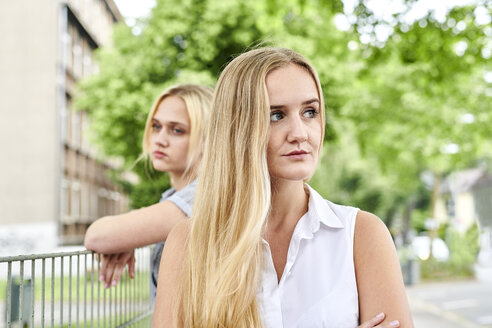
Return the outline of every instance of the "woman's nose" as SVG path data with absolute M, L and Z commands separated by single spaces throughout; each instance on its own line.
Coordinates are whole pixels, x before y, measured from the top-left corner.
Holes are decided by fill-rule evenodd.
M 163 128 L 159 133 L 155 135 L 155 137 L 154 142 L 158 145 L 162 147 L 167 147 L 169 144 L 168 135 Z
M 303 142 L 307 140 L 308 138 L 307 128 L 301 119 L 296 117 L 297 118 L 292 118 L 290 123 L 288 137 L 288 141 L 291 142 Z

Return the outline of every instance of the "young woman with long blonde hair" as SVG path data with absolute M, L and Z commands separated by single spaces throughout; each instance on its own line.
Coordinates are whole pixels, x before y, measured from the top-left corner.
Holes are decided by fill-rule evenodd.
M 153 327 L 356 327 L 363 321 L 362 327 L 413 327 L 395 248 L 387 229 L 378 217 L 351 207 L 337 205 L 326 200 L 305 183 L 314 173 L 322 146 L 325 121 L 323 96 L 317 73 L 305 58 L 293 51 L 281 48 L 261 48 L 244 53 L 233 60 L 222 72 L 214 96 L 210 125 L 200 173 L 192 220 L 178 224 L 169 236 L 162 256 Z
M 123 214 L 101 218 L 95 221 L 86 232 L 84 243 L 87 249 L 104 254 L 100 277 L 107 287 L 116 285 L 124 268 L 128 263 L 130 276 L 133 275 L 134 261 L 133 252 L 135 248 L 157 243 L 152 258 L 151 289 L 152 302 L 154 300 L 161 253 L 163 248 L 163 242 L 174 225 L 190 216 L 195 189 L 198 165 L 202 156 L 203 144 L 209 116 L 213 90 L 207 87 L 190 84 L 184 84 L 171 87 L 163 91 L 156 99 L 148 115 L 142 142 L 143 152 L 140 159 L 150 159 L 155 170 L 169 173 L 172 188 L 164 192 L 159 203 Z

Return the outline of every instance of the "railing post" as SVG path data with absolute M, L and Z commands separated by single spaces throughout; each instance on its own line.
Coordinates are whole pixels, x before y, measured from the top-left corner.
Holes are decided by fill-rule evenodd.
M 12 262 L 8 262 L 7 290 L 6 311 L 6 320 L 7 328 L 11 328 L 11 314 L 12 306 L 11 302 L 12 284 Z
M 30 327 L 33 328 L 34 326 L 34 320 L 35 292 L 35 261 L 33 258 L 31 261 L 31 286 L 32 290 L 31 299 L 31 314 Z
M 69 257 L 69 303 L 68 312 L 69 310 L 68 317 L 68 327 L 71 327 L 72 322 L 72 273 L 73 261 L 73 257 L 71 254 Z
M 77 274 L 76 301 L 77 306 L 76 307 L 76 327 L 79 328 L 79 320 L 80 304 L 79 300 L 80 286 L 80 254 L 78 254 L 77 257 Z
M 92 253 L 91 256 L 91 307 L 90 312 L 91 328 L 95 327 L 94 326 L 94 271 L 95 267 L 94 262 L 94 253 Z
M 18 315 L 19 321 L 19 327 L 23 327 L 23 316 L 24 290 L 24 261 L 20 261 L 20 268 L 19 287 L 19 307 L 18 312 L 19 310 L 19 317 Z
M 87 326 L 87 268 L 87 254 L 85 254 L 84 257 L 84 328 L 88 327 Z
M 46 261 L 44 257 L 42 260 L 42 291 L 41 310 L 41 328 L 44 328 L 45 316 L 45 263 Z
M 51 272 L 51 328 L 54 328 L 55 324 L 54 313 L 55 290 L 55 257 L 51 258 L 52 269 Z
M 60 278 L 61 276 L 60 283 L 60 327 L 63 327 L 64 325 L 63 316 L 64 298 L 63 300 L 64 288 L 64 281 L 63 283 L 64 277 L 64 258 L 62 255 L 60 258 L 61 265 L 60 266 Z

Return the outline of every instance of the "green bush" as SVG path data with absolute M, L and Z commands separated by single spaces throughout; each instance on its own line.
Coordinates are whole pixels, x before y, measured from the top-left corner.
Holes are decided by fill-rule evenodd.
M 479 248 L 479 233 L 477 224 L 473 224 L 463 235 L 454 229 L 448 229 L 446 241 L 450 251 L 450 264 L 452 271 L 459 275 L 464 274 L 473 275 L 473 264 L 475 263 Z
M 445 262 L 438 261 L 433 258 L 423 261 L 421 261 L 421 275 L 422 279 L 432 279 L 455 278 L 469 277 L 473 276 L 473 264 L 475 263 L 479 248 L 479 233 L 477 224 L 473 224 L 465 233 L 461 233 L 454 228 L 448 227 L 445 240 L 450 252 L 450 260 Z

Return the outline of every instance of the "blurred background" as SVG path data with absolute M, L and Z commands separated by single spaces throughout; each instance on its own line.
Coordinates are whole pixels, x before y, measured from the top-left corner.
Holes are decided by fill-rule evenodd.
M 155 203 L 169 186 L 169 178 L 136 161 L 141 151 L 141 139 L 147 113 L 155 97 L 166 87 L 176 83 L 200 83 L 213 86 L 222 68 L 236 55 L 259 44 L 289 47 L 306 56 L 318 70 L 324 91 L 327 118 L 325 144 L 320 165 L 310 184 L 328 199 L 343 204 L 349 204 L 377 214 L 389 228 L 396 244 L 417 327 L 492 327 L 492 0 L 430 1 L 418 0 L 229 0 L 140 1 L 122 0 L 0 0 L 0 149 L 0 256 L 15 255 L 81 248 L 85 230 L 96 218 Z

